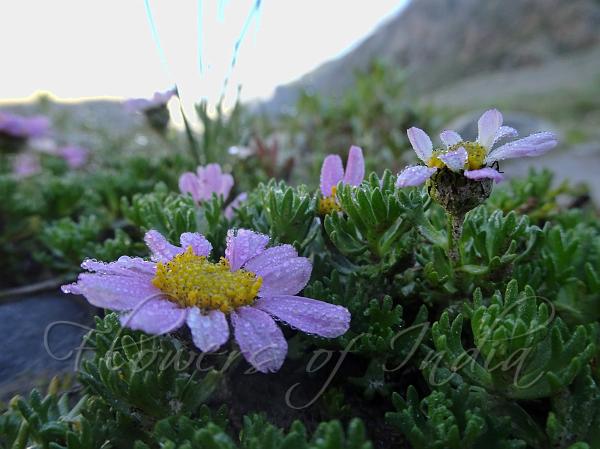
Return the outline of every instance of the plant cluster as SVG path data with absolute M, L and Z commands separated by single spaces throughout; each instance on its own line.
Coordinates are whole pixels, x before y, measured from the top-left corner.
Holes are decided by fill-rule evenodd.
M 443 133 L 444 148 L 435 148 L 425 132 L 411 128 L 407 136 L 422 163 L 399 173 L 366 171 L 362 149 L 352 146 L 345 167 L 338 155 L 325 156 L 319 184 L 297 185 L 273 177 L 276 165 L 263 164 L 264 173 L 237 183 L 244 170 L 228 168 L 229 158 L 218 152 L 234 138 L 245 144 L 238 115 L 212 123 L 204 105 L 198 111 L 207 126 L 202 141 L 187 127 L 191 156 L 167 155 L 160 159 L 129 157 L 93 174 L 49 171 L 24 183 L 3 174 L 0 186 L 6 200 L 0 205 L 2 264 L 23 276 L 40 268 L 69 277 L 63 292 L 81 295 L 101 311 L 79 349 L 77 383 L 72 389 L 53 379 L 45 396 L 34 390 L 28 397 L 15 397 L 0 414 L 0 448 L 187 448 L 360 449 L 398 447 L 431 448 L 595 448 L 600 446 L 600 345 L 600 227 L 596 212 L 581 203 L 580 193 L 564 185 L 555 190 L 549 172 L 531 172 L 527 178 L 496 187 L 499 161 L 509 157 L 537 155 L 557 144 L 552 133 L 540 133 L 499 146 L 495 142 L 516 134 L 502 125 L 502 115 L 493 109 L 482 116 L 478 140 L 465 142 L 457 133 Z M 387 91 L 379 92 L 372 80 L 388 79 L 377 65 L 369 75 L 358 79 L 358 91 L 335 108 L 319 111 L 323 133 L 312 136 L 322 145 L 335 145 L 330 136 L 354 137 L 376 127 L 368 120 L 390 115 Z M 381 142 L 384 131 L 375 128 L 364 147 L 379 146 L 393 153 L 404 146 L 404 136 Z M 372 97 L 372 115 L 356 115 L 363 97 Z M 339 129 L 338 123 L 359 116 L 350 133 Z M 84 271 L 75 278 L 79 262 Z
M 290 349 L 280 373 L 266 375 L 252 372 L 232 341 L 215 353 L 200 353 L 187 330 L 156 337 L 122 327 L 115 314 L 108 314 L 85 339 L 92 357 L 84 357 L 79 374 L 82 391 L 61 396 L 54 391 L 45 398 L 34 392 L 29 399 L 14 399 L 2 418 L 3 444 L 8 447 L 132 447 L 211 447 L 366 448 L 402 444 L 414 447 L 597 447 L 598 373 L 594 363 L 598 353 L 597 280 L 598 255 L 599 229 L 594 214 L 584 211 L 542 211 L 531 217 L 519 208 L 531 200 L 526 193 L 549 177 L 546 173 L 532 173 L 527 181 L 519 180 L 497 189 L 490 201 L 468 213 L 457 246 L 458 260 L 449 258 L 452 235 L 444 212 L 423 190 L 394 188 L 394 176 L 386 171 L 381 178 L 372 173 L 357 189 L 340 183 L 335 196 L 343 212 L 320 216 L 314 190 L 272 182 L 259 185 L 229 220 L 222 216 L 222 201 L 218 196 L 200 205 L 161 186 L 120 205 L 130 224 L 141 231 L 158 229 L 174 244 L 181 233 L 198 232 L 206 236 L 217 256 L 224 253 L 228 228 L 250 228 L 271 236 L 276 243 L 289 244 L 312 261 L 314 271 L 303 295 L 347 308 L 353 318 L 348 332 L 334 339 L 323 339 L 283 326 Z M 514 209 L 506 214 L 496 208 L 509 191 L 523 193 L 510 195 Z M 76 247 L 81 239 L 75 231 L 69 245 Z M 271 390 L 268 402 L 259 396 Z

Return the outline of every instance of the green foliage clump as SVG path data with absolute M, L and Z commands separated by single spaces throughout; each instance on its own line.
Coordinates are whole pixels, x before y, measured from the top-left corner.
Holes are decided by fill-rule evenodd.
M 459 314 L 454 320 L 450 319 L 448 312 L 444 312 L 438 322 L 433 325 L 432 333 L 438 357 L 442 358 L 453 372 L 457 372 L 475 385 L 480 386 L 493 393 L 516 399 L 533 399 L 547 397 L 568 386 L 595 355 L 598 327 L 579 325 L 571 329 L 558 317 L 552 320 L 547 304 L 539 304 L 533 290 L 528 287 L 519 293 L 516 281 L 510 281 L 503 298 L 498 292 L 488 302 L 484 302 L 481 291 L 475 292 L 472 306 L 465 306 L 470 321 L 474 347 L 466 352 L 462 342 L 463 315 Z
M 561 391 L 551 398 L 552 405 L 547 419 L 546 430 L 553 447 L 576 447 L 578 440 L 581 446 L 593 448 L 600 446 L 600 387 L 589 369 L 585 369 L 578 376 L 568 390 Z
M 372 444 L 366 440 L 364 425 L 358 420 L 352 421 L 349 425 L 346 435 L 340 421 L 334 421 L 321 423 L 312 436 L 308 436 L 304 426 L 300 421 L 295 421 L 287 432 L 272 425 L 263 416 L 257 415 L 244 416 L 243 425 L 238 438 L 231 437 L 218 425 L 211 423 L 202 427 L 187 419 L 181 418 L 177 421 L 172 419 L 158 422 L 155 431 L 156 439 L 162 447 L 176 449 L 199 447 L 227 449 L 256 449 L 261 448 L 286 449 L 372 449 Z M 138 442 L 134 447 L 138 449 L 150 449 L 151 446 Z
M 86 392 L 74 406 L 68 394 L 58 395 L 53 387 L 44 399 L 35 389 L 28 399 L 17 397 L 0 417 L 0 443 L 5 447 L 19 448 L 32 447 L 46 448 L 91 449 L 102 447 L 133 447 L 140 449 L 158 447 L 181 448 L 195 447 L 236 448 L 349 449 L 372 449 L 361 420 L 351 420 L 345 433 L 340 421 L 323 422 L 310 435 L 301 422 L 295 421 L 286 432 L 270 423 L 263 415 L 244 415 L 238 438 L 229 427 L 226 407 L 211 411 L 207 404 L 222 379 L 223 372 L 212 370 L 200 373 L 193 354 L 178 339 L 167 337 L 154 337 L 121 328 L 116 315 L 112 314 L 103 319 L 97 319 L 96 328 L 86 338 L 87 348 L 94 351 L 93 358 L 84 360 L 80 377 Z
M 215 353 L 200 353 L 186 325 L 168 335 L 152 336 L 123 327 L 118 316 L 110 313 L 100 318 L 82 343 L 76 388 L 59 395 L 54 382 L 45 398 L 37 392 L 13 399 L 0 416 L 0 448 L 117 448 L 370 449 L 374 447 L 455 448 L 594 448 L 599 446 L 600 228 L 597 213 L 587 206 L 585 192 L 563 184 L 556 188 L 549 172 L 535 172 L 496 188 L 487 202 L 467 213 L 459 236 L 444 210 L 432 200 L 425 189 L 398 189 L 391 170 L 369 174 L 360 186 L 337 185 L 334 213 L 321 214 L 315 181 L 323 155 L 357 144 L 364 147 L 369 163 L 395 170 L 404 166 L 405 127 L 430 125 L 436 119 L 426 108 L 416 108 L 407 101 L 402 75 L 378 63 L 363 74 L 357 74 L 356 89 L 332 103 L 308 94 L 301 95 L 295 116 L 267 123 L 246 115 L 239 103 L 228 117 L 220 104 L 214 116 L 205 103 L 196 109 L 205 131 L 198 136 L 186 122 L 187 155 L 178 154 L 177 136 L 161 135 L 168 154 L 121 155 L 77 173 L 57 158 L 43 158 L 44 173 L 19 182 L 2 167 L 0 177 L 0 267 L 12 286 L 49 278 L 73 278 L 83 258 L 112 261 L 123 255 L 149 257 L 143 242 L 144 232 L 154 228 L 176 245 L 182 232 L 202 232 L 213 246 L 213 260 L 223 254 L 229 229 L 244 228 L 269 235 L 271 244 L 290 244 L 312 263 L 311 279 L 300 295 L 345 307 L 352 316 L 348 332 L 334 339 L 323 339 L 278 322 L 290 348 L 281 371 L 267 375 L 250 371 L 232 338 Z M 232 215 L 224 214 L 230 199 L 216 196 L 199 203 L 177 191 L 177 176 L 197 165 L 218 162 L 235 175 L 237 193 L 246 190 L 247 198 Z M 281 130 L 282 155 L 302 159 L 298 176 L 290 176 L 291 164 L 277 167 L 278 148 L 256 133 Z M 250 146 L 245 156 L 227 151 L 231 145 Z M 298 178 L 309 185 L 294 185 Z
M 396 412 L 387 412 L 386 419 L 405 434 L 411 445 L 416 449 L 521 449 L 527 446 L 525 441 L 511 437 L 511 418 L 494 413 L 494 402 L 491 397 L 479 391 L 471 391 L 465 383 L 456 388 L 446 386 L 435 391 L 420 401 L 416 389 L 412 386 L 407 390 L 406 399 L 394 392 L 393 401 Z
M 293 244 L 300 247 L 305 247 L 314 236 L 313 230 L 316 213 L 316 200 L 305 186 L 293 187 L 287 186 L 283 181 L 277 182 L 272 180 L 265 184 L 261 184 L 251 193 L 247 201 L 242 204 L 236 214 L 237 220 L 232 224 L 255 230 L 268 235 L 276 242 Z
M 324 221 L 325 230 L 328 237 L 338 250 L 356 264 L 377 264 L 394 265 L 399 258 L 406 255 L 406 250 L 410 247 L 411 229 L 419 224 L 424 206 L 424 197 L 420 192 L 412 191 L 408 192 L 396 191 L 391 173 L 387 170 L 381 179 L 373 174 L 362 188 L 355 191 L 349 186 L 341 185 L 336 195 L 344 214 L 329 214 Z

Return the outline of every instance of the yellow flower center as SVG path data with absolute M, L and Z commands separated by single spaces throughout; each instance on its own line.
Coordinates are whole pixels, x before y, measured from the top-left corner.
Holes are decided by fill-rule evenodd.
M 176 256 L 167 263 L 158 263 L 152 283 L 167 295 L 169 299 L 182 307 L 197 307 L 204 310 L 218 310 L 228 313 L 239 307 L 250 305 L 254 302 L 262 283 L 262 278 L 246 270 L 237 270 L 232 272 L 228 261 L 223 258 L 217 263 L 212 263 L 202 256 L 195 255 L 190 245 L 185 252 Z
M 440 169 L 445 167 L 444 162 L 438 156 L 454 151 L 460 147 L 463 147 L 467 151 L 468 157 L 467 163 L 465 168 L 469 170 L 473 170 L 481 168 L 484 164 L 485 158 L 487 154 L 487 150 L 481 145 L 475 142 L 460 142 L 447 149 L 434 150 L 431 158 L 427 162 L 427 166 L 432 168 L 434 167 Z
M 333 212 L 338 212 L 342 210 L 338 203 L 337 204 L 336 198 L 337 186 L 333 186 L 331 189 L 331 195 L 326 197 L 322 197 L 319 201 L 318 211 L 322 215 L 326 215 Z

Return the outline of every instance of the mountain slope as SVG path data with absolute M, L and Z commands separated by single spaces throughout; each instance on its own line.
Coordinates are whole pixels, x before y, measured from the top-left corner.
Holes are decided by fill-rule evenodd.
M 347 55 L 327 63 L 293 83 L 277 88 L 274 97 L 265 105 L 267 110 L 273 112 L 292 105 L 300 88 L 309 88 L 317 93 L 338 94 L 352 85 L 353 71 L 364 69 L 375 56 L 407 71 L 411 88 L 416 92 L 436 89 L 459 79 L 500 69 L 538 65 L 559 56 L 591 47 L 600 42 L 600 1 L 593 0 L 413 0 L 401 13 L 382 26 Z

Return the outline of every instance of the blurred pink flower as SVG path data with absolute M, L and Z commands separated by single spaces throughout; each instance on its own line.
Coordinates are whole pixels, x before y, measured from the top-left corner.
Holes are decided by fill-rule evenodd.
M 246 192 L 242 192 L 233 199 L 226 208 L 224 212 L 225 217 L 229 220 L 232 220 L 234 216 L 235 211 L 242 203 L 246 201 L 248 196 Z
M 41 166 L 38 155 L 27 153 L 21 153 L 16 156 L 13 163 L 13 169 L 12 171 L 14 176 L 20 179 L 32 176 L 41 172 Z
M 179 188 L 182 194 L 190 194 L 196 202 L 200 202 L 208 200 L 212 198 L 213 193 L 226 199 L 229 195 L 234 183 L 233 177 L 229 174 L 223 173 L 219 164 L 213 163 L 205 166 L 199 166 L 196 173 L 190 172 L 183 173 L 179 179 Z
M 270 237 L 248 230 L 228 231 L 225 257 L 215 263 L 208 260 L 212 247 L 205 237 L 197 233 L 185 233 L 180 236 L 180 247 L 171 244 L 159 232 L 152 230 L 146 233 L 145 240 L 152 254 L 152 262 L 124 256 L 109 264 L 86 259 L 81 267 L 89 271 L 79 275 L 77 282 L 62 287 L 63 292 L 83 295 L 93 305 L 122 312 L 120 319 L 123 326 L 157 335 L 168 333 L 180 328 L 184 323 L 189 327 L 194 344 L 203 352 L 215 351 L 229 340 L 230 332 L 227 315 L 232 323 L 234 336 L 246 360 L 260 372 L 273 372 L 279 370 L 285 359 L 288 347 L 282 331 L 273 318 L 301 331 L 327 338 L 335 338 L 345 333 L 350 326 L 350 312 L 344 307 L 296 295 L 305 287 L 311 276 L 312 266 L 308 258 L 300 257 L 292 245 L 282 245 L 266 248 Z
M 65 160 L 70 169 L 77 169 L 83 167 L 87 162 L 89 158 L 89 150 L 85 148 L 77 146 L 66 146 L 61 148 L 57 150 L 57 155 Z
M 10 136 L 24 139 L 29 138 L 40 137 L 46 134 L 50 128 L 50 122 L 48 118 L 43 116 L 39 116 L 27 117 L 15 114 L 4 112 L 0 112 L 0 132 Z

